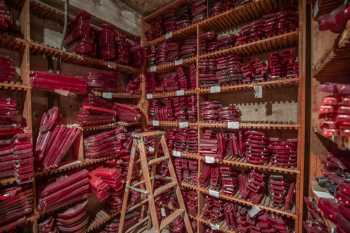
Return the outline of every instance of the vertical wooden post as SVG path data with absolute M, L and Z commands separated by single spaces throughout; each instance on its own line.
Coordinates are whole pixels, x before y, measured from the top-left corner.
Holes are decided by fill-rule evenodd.
M 199 92 L 200 88 L 199 73 L 199 65 L 200 59 L 199 61 L 200 53 L 200 29 L 199 25 L 197 25 L 196 30 L 196 44 L 197 48 L 196 59 L 196 89 L 197 109 L 197 123 L 199 122 L 200 118 L 200 97 Z M 197 189 L 197 203 L 198 207 L 197 212 L 197 216 L 199 216 L 201 212 L 203 205 L 203 200 L 202 193 Z M 199 179 L 202 169 L 202 163 L 199 159 L 198 162 L 197 187 L 199 186 Z M 198 139 L 197 147 L 198 145 L 197 150 L 199 152 L 200 141 L 201 129 L 198 124 L 197 133 L 197 141 Z M 197 233 L 203 232 L 203 226 L 201 222 L 197 220 Z
M 307 14 L 307 5 L 306 1 L 300 0 L 299 1 L 298 11 L 299 15 L 299 41 L 298 45 L 299 67 L 299 82 L 298 105 L 298 122 L 299 126 L 298 135 L 298 158 L 297 165 L 299 172 L 296 177 L 296 214 L 297 216 L 295 224 L 295 231 L 301 233 L 303 232 L 303 208 L 304 186 L 304 182 L 305 156 L 309 156 L 309 154 L 306 154 L 306 148 L 309 144 L 309 138 L 305 138 L 310 135 L 306 131 L 306 125 L 310 125 L 307 121 L 308 118 L 306 114 L 310 114 L 310 112 L 306 112 L 306 108 L 308 105 L 306 99 L 307 99 L 306 90 L 306 84 L 309 78 L 310 78 L 307 71 L 307 65 L 311 65 L 308 60 L 307 47 L 307 21 L 308 23 Z

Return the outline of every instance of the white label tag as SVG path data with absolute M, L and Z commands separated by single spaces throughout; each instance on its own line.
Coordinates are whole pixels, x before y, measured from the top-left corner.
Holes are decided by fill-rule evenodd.
M 150 153 L 154 153 L 155 150 L 154 147 L 150 146 L 149 145 L 148 150 Z
M 182 155 L 181 151 L 177 151 L 173 150 L 172 153 L 173 157 L 178 157 L 179 159 Z
M 230 129 L 239 129 L 240 127 L 240 126 L 239 122 L 236 122 L 230 121 L 228 122 L 227 123 L 227 128 Z
M 318 191 L 314 191 L 314 194 L 319 198 L 334 199 L 334 195 L 333 197 L 329 192 Z
M 55 90 L 54 91 L 54 92 L 60 95 L 65 96 L 69 96 L 70 92 L 66 90 L 63 90 L 57 89 Z
M 166 212 L 164 208 L 162 206 L 161 211 L 161 215 L 162 217 L 166 217 Z
M 215 224 L 211 223 L 209 224 L 211 229 L 214 230 L 220 230 L 220 228 L 219 224 Z
M 253 218 L 254 217 L 261 211 L 261 209 L 255 206 L 253 206 L 248 212 L 249 217 Z
M 208 192 L 209 190 L 209 195 L 216 198 L 219 198 L 220 192 L 218 191 L 209 189 Z
M 156 66 L 151 66 L 149 69 L 150 72 L 156 72 L 157 68 Z
M 106 62 L 107 67 L 112 69 L 113 67 L 114 69 L 114 63 L 112 62 Z
M 255 93 L 254 94 L 255 98 L 262 98 L 263 93 L 262 92 L 262 86 L 254 86 L 254 91 Z
M 113 95 L 111 92 L 103 92 L 102 95 L 103 98 L 108 99 L 112 99 Z
M 182 65 L 183 63 L 183 59 L 180 59 L 175 61 L 175 66 Z
M 220 93 L 221 91 L 221 87 L 216 85 L 217 86 L 211 86 L 210 89 L 210 93 Z
M 160 124 L 160 122 L 156 120 L 153 120 L 152 123 L 153 126 L 159 126 Z
M 179 122 L 179 128 L 188 128 L 189 127 L 189 123 L 187 122 Z
M 215 158 L 211 156 L 205 156 L 205 163 L 211 164 L 215 163 Z
M 149 94 L 151 93 L 147 94 L 146 93 L 146 98 L 149 99 L 153 99 L 153 94 Z
M 172 32 L 169 32 L 165 34 L 165 38 L 166 40 L 172 38 L 173 34 Z
M 184 96 L 185 92 L 184 90 L 177 90 L 176 92 L 176 96 Z

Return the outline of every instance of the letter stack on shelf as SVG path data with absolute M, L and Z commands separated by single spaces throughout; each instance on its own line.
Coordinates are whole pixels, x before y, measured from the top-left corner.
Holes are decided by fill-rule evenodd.
M 10 187 L 12 188 L 7 188 L 1 191 L 0 196 L 0 207 L 1 205 L 0 212 L 2 217 L 0 221 L 0 229 L 3 233 L 13 229 L 17 225 L 25 222 L 25 217 L 32 213 L 33 209 L 33 194 L 31 190 L 27 188 L 15 187 Z
M 90 187 L 89 185 L 88 172 L 86 169 L 79 171 L 67 176 L 63 176 L 57 179 L 53 182 L 49 184 L 40 191 L 38 206 L 38 210 L 44 213 L 51 212 L 77 202 L 82 201 L 87 199 Z
M 31 72 L 32 86 L 41 90 L 52 91 L 54 91 L 61 90 L 70 92 L 83 95 L 87 93 L 87 82 L 80 77 L 76 77 L 45 72 L 39 71 Z
M 57 107 L 54 107 L 47 112 L 43 114 L 41 121 L 40 131 L 37 142 L 36 148 L 37 158 L 41 163 L 45 170 L 53 168 L 60 166 L 67 153 L 74 144 L 81 134 L 81 130 L 77 127 L 59 124 L 59 111 Z
M 127 155 L 129 151 L 128 144 L 128 138 L 131 134 L 123 127 L 118 127 L 118 128 L 100 133 L 95 135 L 92 135 L 84 139 L 85 155 L 85 159 L 96 159 L 106 157 L 114 157 L 116 158 L 120 156 Z

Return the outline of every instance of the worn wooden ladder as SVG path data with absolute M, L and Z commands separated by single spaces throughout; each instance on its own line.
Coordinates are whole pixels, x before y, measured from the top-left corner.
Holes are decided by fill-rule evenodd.
M 140 232 L 139 228 L 149 222 L 149 216 L 143 218 L 143 210 L 142 209 L 141 220 L 130 228 L 124 231 L 125 220 L 126 214 L 132 211 L 145 206 L 148 202 L 148 213 L 150 214 L 152 226 L 155 233 L 159 233 L 177 218 L 182 215 L 187 233 L 193 233 L 190 221 L 186 209 L 180 188 L 178 184 L 174 167 L 171 160 L 165 137 L 163 131 L 150 131 L 148 132 L 138 133 L 133 135 L 133 142 L 128 169 L 128 171 L 124 194 L 119 226 L 119 233 L 127 233 L 136 231 Z M 171 189 L 175 189 L 175 192 L 179 206 L 179 209 L 175 210 L 171 214 L 167 216 L 160 222 L 157 216 L 156 207 L 154 198 L 166 192 Z M 148 138 L 155 138 L 158 140 L 154 149 L 154 158 L 147 160 L 145 141 Z M 137 204 L 133 206 L 128 207 L 129 193 L 132 190 L 141 193 L 145 198 Z M 166 177 L 156 175 L 156 165 L 168 160 L 168 168 L 170 176 Z M 134 168 L 136 163 L 141 163 L 142 178 L 141 181 L 133 181 Z M 166 184 L 155 189 L 154 188 L 154 179 L 167 180 Z M 164 156 L 158 158 L 158 149 L 160 143 Z

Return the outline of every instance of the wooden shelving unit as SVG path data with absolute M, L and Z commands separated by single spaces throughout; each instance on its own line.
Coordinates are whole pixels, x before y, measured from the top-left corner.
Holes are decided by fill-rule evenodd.
M 22 0 L 20 4 L 11 1 L 11 7 L 15 7 L 20 13 L 19 22 L 22 36 L 11 35 L 6 33 L 1 32 L 0 41 L 0 47 L 9 50 L 15 51 L 20 54 L 20 80 L 16 82 L 4 82 L 0 83 L 0 91 L 10 91 L 17 95 L 24 96 L 22 116 L 26 119 L 27 123 L 25 131 L 35 134 L 36 129 L 33 129 L 34 119 L 33 103 L 34 93 L 31 84 L 30 74 L 32 67 L 31 55 L 44 55 L 52 57 L 60 58 L 62 62 L 89 68 L 116 71 L 127 74 L 139 75 L 140 70 L 136 68 L 114 62 L 108 62 L 101 59 L 83 56 L 70 52 L 56 48 L 52 48 L 44 44 L 33 41 L 31 37 L 31 15 L 35 15 L 49 21 L 59 22 L 62 26 L 64 15 L 63 11 L 39 0 Z M 33 213 L 18 224 L 32 226 L 31 232 L 38 233 L 38 223 L 46 216 L 56 213 L 58 210 L 46 212 L 41 212 L 37 209 L 38 195 L 37 184 L 38 180 L 50 179 L 67 173 L 72 171 L 91 167 L 102 164 L 115 158 L 112 154 L 100 159 L 84 159 L 84 153 L 83 142 L 84 132 L 90 132 L 115 128 L 119 126 L 129 127 L 142 126 L 141 124 L 132 124 L 124 122 L 118 122 L 111 124 L 98 124 L 93 127 L 85 127 L 80 129 L 83 131 L 79 143 L 79 156 L 76 161 L 63 165 L 57 168 L 44 171 L 35 171 L 32 183 L 33 195 Z M 139 100 L 141 95 L 131 95 L 127 93 L 112 93 L 112 98 L 121 99 Z M 9 178 L 7 179 L 0 179 L 0 186 L 5 187 L 13 185 L 18 185 L 15 178 Z M 110 215 L 108 219 L 95 226 L 90 226 L 88 232 L 93 232 L 109 221 L 117 217 L 117 215 Z M 99 29 L 98 25 L 104 22 L 104 21 L 93 16 L 93 27 Z M 126 34 L 128 38 L 136 39 L 138 37 L 117 29 L 116 30 Z M 61 98 L 58 96 L 48 96 L 49 92 L 41 92 L 48 98 Z M 71 204 L 62 207 L 60 210 L 72 206 Z M 32 140 L 35 147 L 34 134 Z M 94 93 L 98 96 L 103 94 L 102 93 Z M 75 16 L 70 15 L 70 20 Z M 74 9 L 76 13 L 80 9 Z M 56 0 L 50 3 L 57 3 Z M 31 184 L 22 184 L 26 186 Z
M 305 139 L 305 124 L 306 114 L 305 110 L 306 82 L 308 76 L 306 67 L 308 63 L 306 47 L 307 41 L 306 33 L 307 1 L 292 1 L 298 4 L 299 20 L 299 29 L 294 31 L 253 42 L 215 51 L 210 53 L 201 54 L 198 49 L 200 33 L 209 31 L 224 32 L 231 29 L 237 29 L 242 25 L 260 18 L 265 14 L 272 12 L 287 3 L 289 1 L 256 0 L 193 24 L 186 27 L 147 41 L 144 33 L 151 24 L 152 20 L 185 3 L 185 1 L 177 0 L 159 10 L 154 14 L 144 17 L 142 23 L 143 27 L 141 39 L 141 43 L 144 47 L 157 45 L 167 40 L 175 41 L 184 39 L 191 36 L 197 38 L 197 55 L 188 59 L 172 61 L 164 64 L 147 67 L 144 71 L 143 82 L 145 82 L 145 73 L 164 73 L 173 71 L 178 66 L 196 64 L 197 70 L 196 82 L 198 86 L 194 89 L 165 92 L 143 93 L 141 98 L 147 113 L 148 101 L 170 97 L 195 95 L 197 99 L 197 106 L 198 122 L 188 122 L 187 127 L 197 129 L 199 139 L 203 129 L 209 128 L 220 130 L 237 130 L 228 127 L 228 122 L 204 122 L 200 120 L 200 102 L 207 99 L 224 100 L 225 104 L 230 103 L 229 98 L 233 99 L 241 94 L 246 97 L 245 92 L 252 91 L 258 86 L 268 90 L 270 97 L 275 92 L 286 90 L 285 96 L 294 95 L 297 102 L 296 113 L 297 121 L 274 121 L 259 119 L 255 121 L 243 122 L 238 123 L 240 129 L 270 130 L 284 134 L 294 134 L 298 139 L 298 156 L 297 167 L 293 168 L 276 167 L 271 164 L 257 165 L 251 164 L 244 160 L 229 155 L 221 161 L 215 161 L 216 164 L 230 166 L 244 170 L 256 169 L 271 174 L 283 174 L 296 180 L 296 194 L 295 207 L 290 211 L 272 207 L 270 201 L 265 198 L 258 206 L 237 196 L 230 196 L 220 193 L 219 198 L 252 207 L 258 207 L 272 214 L 286 217 L 295 223 L 295 233 L 302 233 L 304 178 L 304 165 Z M 269 52 L 292 47 L 298 47 L 299 77 L 286 77 L 279 79 L 246 84 L 220 85 L 220 92 L 212 91 L 210 87 L 199 87 L 199 63 L 202 59 L 219 57 L 231 54 L 243 57 L 258 55 L 263 55 Z M 197 185 L 182 182 L 182 188 L 196 191 L 198 196 L 198 210 L 197 217 L 192 216 L 192 220 L 197 222 L 197 233 L 203 232 L 205 225 L 210 227 L 210 222 L 200 216 L 204 203 L 204 195 L 209 195 L 208 189 Z M 183 122 L 173 121 L 159 121 L 147 118 L 147 125 L 162 128 L 184 128 Z M 173 157 L 198 160 L 198 178 L 201 173 L 205 161 L 204 157 L 196 153 L 189 157 L 186 152 L 181 152 L 180 157 L 177 152 Z M 221 225 L 216 230 L 223 232 L 235 232 Z M 250 101 L 249 104 L 258 103 L 268 96 L 263 98 Z
M 349 85 L 348 75 L 350 74 L 348 66 L 350 59 L 350 24 L 348 21 L 342 33 L 336 34 L 329 31 L 319 31 L 317 18 L 329 13 L 337 7 L 344 3 L 344 1 L 334 0 L 320 0 L 313 2 L 314 15 L 317 15 L 312 22 L 312 42 L 313 46 L 312 69 L 312 85 L 311 89 L 312 97 L 312 122 L 314 122 L 311 134 L 309 172 L 309 188 L 308 193 L 310 198 L 317 202 L 319 198 L 314 191 L 321 191 L 315 177 L 323 176 L 325 169 L 325 162 L 328 154 L 332 154 L 337 157 L 340 154 L 346 154 L 350 148 L 349 138 L 338 134 L 331 137 L 325 137 L 319 127 L 319 110 L 323 97 L 327 96 L 327 93 L 322 93 L 319 88 L 321 84 L 329 82 L 345 84 Z M 337 227 L 320 212 L 322 220 L 328 229 L 328 232 L 335 232 Z M 328 190 L 322 190 L 323 197 L 331 196 Z

